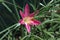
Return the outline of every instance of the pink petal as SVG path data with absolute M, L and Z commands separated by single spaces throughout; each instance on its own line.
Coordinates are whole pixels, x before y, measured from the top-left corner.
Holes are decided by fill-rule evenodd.
M 24 24 L 24 23 L 23 19 L 20 19 L 19 22 L 20 24 Z
M 20 9 L 20 14 L 22 18 L 24 18 L 24 14 Z
M 42 23 L 41 22 L 36 20 L 32 20 L 32 22 L 30 22 L 34 25 L 38 25 Z
M 30 12 L 29 6 L 30 5 L 26 4 L 24 12 L 26 17 L 27 16 L 28 16 Z
M 29 15 L 30 17 L 34 17 L 35 13 L 34 12 Z
M 31 16 L 29 17 L 32 17 L 38 14 L 39 12 L 39 10 L 37 10 L 29 15 Z
M 29 24 L 25 24 L 26 28 L 28 33 L 30 33 L 30 25 Z

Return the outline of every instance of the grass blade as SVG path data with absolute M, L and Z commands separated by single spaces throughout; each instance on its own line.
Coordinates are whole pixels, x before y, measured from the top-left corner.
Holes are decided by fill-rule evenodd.
M 14 0 L 13 1 L 13 2 L 16 13 L 18 20 L 20 19 L 20 18 L 16 5 Z

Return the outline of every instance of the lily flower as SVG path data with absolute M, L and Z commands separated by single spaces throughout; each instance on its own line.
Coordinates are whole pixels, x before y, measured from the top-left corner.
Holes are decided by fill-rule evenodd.
M 30 13 L 29 5 L 27 3 L 24 10 L 24 11 L 23 13 L 20 9 L 20 14 L 22 18 L 22 19 L 19 20 L 19 23 L 25 25 L 26 28 L 28 33 L 30 33 L 31 29 L 31 25 L 39 25 L 41 22 L 34 19 L 35 12 L 32 13 Z M 38 12 L 39 11 L 36 12 L 37 14 Z

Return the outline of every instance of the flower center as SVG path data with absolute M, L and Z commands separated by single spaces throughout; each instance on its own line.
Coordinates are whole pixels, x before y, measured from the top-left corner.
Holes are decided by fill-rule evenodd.
M 23 19 L 25 23 L 30 24 L 32 19 L 34 18 L 32 17 L 26 17 Z

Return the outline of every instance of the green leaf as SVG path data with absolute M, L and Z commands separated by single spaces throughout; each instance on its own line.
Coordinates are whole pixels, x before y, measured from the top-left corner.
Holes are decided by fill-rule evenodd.
M 17 24 L 17 23 L 7 28 L 0 32 L 0 34 L 1 34 L 10 29 L 16 26 Z
M 28 35 L 24 36 L 21 40 L 23 40 L 28 37 L 32 36 L 37 38 L 38 39 L 43 40 L 43 39 L 36 35 Z
M 8 9 L 8 12 L 9 10 L 12 14 L 12 10 L 3 2 L 2 4 Z
M 57 40 L 60 40 L 60 38 L 57 38 Z
M 17 22 L 17 20 L 16 16 L 8 6 L 3 2 L 2 5 L 3 3 L 3 7 L 4 5 L 13 16 L 16 20 Z
M 0 2 L 3 2 L 5 0 L 0 0 Z
M 0 39 L 1 40 L 5 37 L 7 36 L 10 31 L 10 30 L 4 34 Z
M 35 6 L 33 4 L 29 3 L 30 5 L 33 9 L 34 10 L 36 10 Z
M 53 38 L 55 37 L 49 32 L 45 30 L 43 30 L 43 32 L 52 37 Z
M 58 27 L 57 28 L 58 24 L 57 24 L 53 26 L 48 29 L 48 31 L 55 31 Z
M 15 0 L 13 0 L 13 2 L 16 13 L 18 19 L 19 21 L 20 17 L 16 6 Z
M 5 29 L 6 30 L 1 31 L 0 34 L 5 33 L 3 32 L 7 31 L 0 39 L 1 40 L 8 35 L 8 32 L 9 34 L 11 30 L 16 29 L 19 25 L 20 27 L 20 23 L 16 23 L 18 24 L 15 24 L 11 26 L 10 27 Z M 11 29 L 12 27 L 13 29 Z M 14 27 L 15 28 L 13 28 L 13 27 Z
M 47 40 L 56 40 L 56 38 L 50 38 Z
M 3 23 L 0 23 L 4 25 L 1 26 L 5 25 L 4 26 L 8 25 L 4 22 L 6 21 L 0 16 L 0 21 Z

